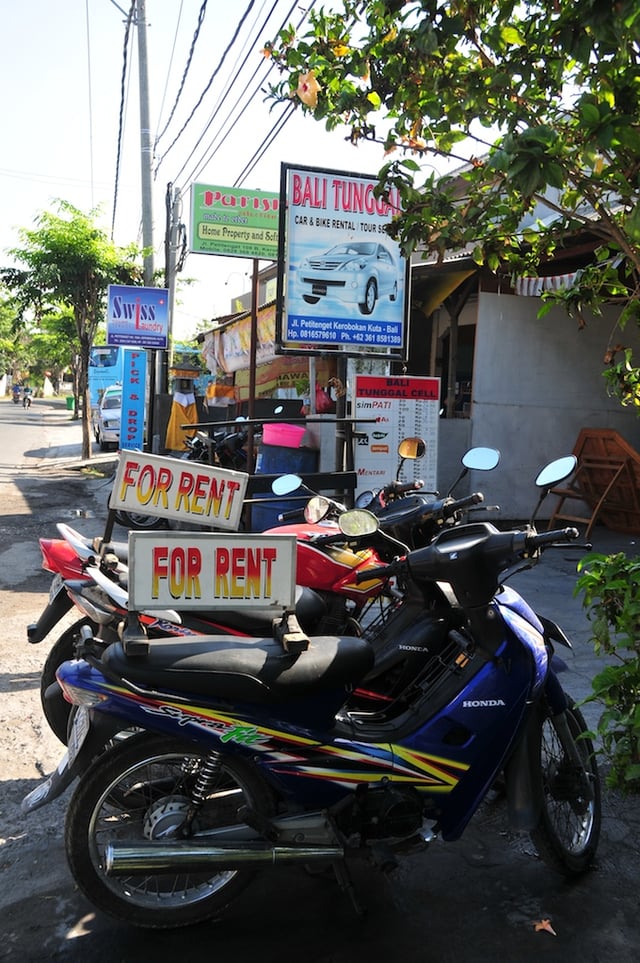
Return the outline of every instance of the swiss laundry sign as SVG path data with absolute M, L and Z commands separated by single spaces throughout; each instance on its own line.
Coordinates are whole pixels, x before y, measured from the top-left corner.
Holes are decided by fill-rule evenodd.
M 107 327 L 107 345 L 128 345 L 153 349 L 166 349 L 168 344 L 169 306 L 168 290 L 163 288 L 154 288 L 118 285 L 109 285 L 108 290 Z

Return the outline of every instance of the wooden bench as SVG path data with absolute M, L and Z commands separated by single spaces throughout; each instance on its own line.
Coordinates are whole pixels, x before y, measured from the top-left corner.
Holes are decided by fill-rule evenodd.
M 586 428 L 580 432 L 573 450 L 578 459 L 578 467 L 567 484 L 551 489 L 551 494 L 558 495 L 558 501 L 549 521 L 549 529 L 557 527 L 565 522 L 577 525 L 585 525 L 584 537 L 588 538 L 594 525 L 598 521 L 614 531 L 640 534 L 640 456 L 615 430 Z

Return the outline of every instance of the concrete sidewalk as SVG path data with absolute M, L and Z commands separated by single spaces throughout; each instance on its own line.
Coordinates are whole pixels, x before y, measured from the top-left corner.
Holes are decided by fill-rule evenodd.
M 606 665 L 605 658 L 596 655 L 591 640 L 591 628 L 581 595 L 574 595 L 578 561 L 588 553 L 583 549 L 564 547 L 545 551 L 536 566 L 511 578 L 508 584 L 517 590 L 537 612 L 556 622 L 569 638 L 573 646 L 571 653 L 562 646 L 557 646 L 557 654 L 567 663 L 567 671 L 561 679 L 564 688 L 578 701 L 592 693 L 591 681 Z M 622 552 L 631 557 L 640 555 L 640 537 L 611 531 L 601 526 L 596 526 L 591 533 L 591 551 L 607 555 Z M 594 728 L 602 709 L 598 704 L 592 703 L 583 707 L 583 713 L 589 725 Z M 584 539 L 578 539 L 578 545 L 585 545 Z M 546 523 L 540 523 L 539 530 L 543 530 Z

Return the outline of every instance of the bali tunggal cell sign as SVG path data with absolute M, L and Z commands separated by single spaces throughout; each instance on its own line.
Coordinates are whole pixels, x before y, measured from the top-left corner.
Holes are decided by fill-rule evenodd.
M 166 349 L 168 341 L 169 315 L 168 289 L 119 285 L 109 285 L 108 290 L 107 321 L 107 345 L 127 345 L 152 349 Z
M 191 227 L 190 250 L 195 253 L 235 256 L 256 259 L 276 260 L 278 255 L 279 194 L 194 183 L 191 188 Z
M 281 215 L 281 263 L 286 265 L 286 277 L 282 284 L 284 296 L 277 328 L 280 344 L 347 351 L 359 355 L 384 352 L 397 358 L 403 351 L 405 343 L 405 307 L 408 265 L 400 253 L 399 245 L 388 235 L 386 228 L 399 208 L 399 197 L 395 188 L 385 197 L 376 196 L 377 177 L 282 165 L 281 197 L 285 198 Z

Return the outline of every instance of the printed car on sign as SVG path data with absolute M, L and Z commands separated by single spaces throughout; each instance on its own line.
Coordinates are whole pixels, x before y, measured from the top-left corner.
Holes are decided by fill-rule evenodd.
M 306 257 L 300 264 L 300 276 L 303 289 L 302 299 L 309 304 L 317 304 L 323 296 L 329 296 L 345 302 L 357 304 L 362 315 L 371 315 L 379 298 L 386 296 L 394 302 L 398 295 L 398 266 L 393 256 L 382 243 L 365 241 L 354 241 L 337 244 L 321 255 Z

